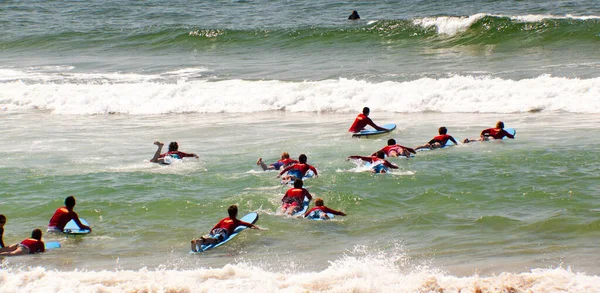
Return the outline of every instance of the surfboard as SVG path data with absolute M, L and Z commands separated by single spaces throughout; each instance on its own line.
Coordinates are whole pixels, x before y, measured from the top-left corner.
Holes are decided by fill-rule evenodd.
M 182 162 L 182 159 L 177 155 L 168 155 L 163 158 L 162 163 L 164 165 L 169 165 L 175 163 Z
M 199 251 L 197 252 L 190 251 L 190 254 L 194 254 L 204 252 L 209 250 L 220 246 L 228 242 L 235 237 L 241 232 L 247 229 L 247 227 L 243 226 L 238 226 L 231 235 L 227 238 L 220 242 L 216 244 L 196 246 L 197 250 Z M 242 221 L 254 224 L 258 221 L 259 216 L 257 212 L 252 212 L 239 219 Z
M 384 131 L 372 129 L 363 130 L 359 132 L 352 135 L 352 137 L 362 137 L 366 138 L 367 137 L 385 134 L 390 132 L 396 129 L 396 124 L 386 124 L 381 127 L 388 129 Z
M 44 242 L 46 251 L 47 250 L 52 249 L 59 248 L 61 247 L 60 243 L 56 241 L 51 241 L 49 242 Z
M 67 223 L 63 229 L 63 233 L 70 235 L 84 235 L 90 233 L 91 231 L 87 229 L 80 229 L 78 225 L 76 224 L 74 220 L 72 220 Z M 89 226 L 88 222 L 85 219 L 79 218 L 80 222 L 85 225 Z

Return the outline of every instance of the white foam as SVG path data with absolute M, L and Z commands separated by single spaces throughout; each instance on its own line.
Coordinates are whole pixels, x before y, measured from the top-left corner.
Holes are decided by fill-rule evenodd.
M 13 80 L 0 83 L 0 109 L 6 111 L 46 110 L 56 114 L 67 114 L 84 115 L 117 113 L 133 115 L 142 115 L 180 113 L 249 113 L 266 111 L 354 113 L 368 104 L 371 110 L 406 113 L 422 112 L 471 113 L 514 113 L 534 111 L 558 111 L 580 113 L 600 113 L 600 78 L 585 79 L 556 77 L 545 75 L 530 79 L 512 80 L 489 77 L 457 76 L 436 79 L 428 78 L 402 82 L 391 81 L 376 83 L 359 80 L 344 79 L 309 82 L 259 81 L 237 80 L 212 81 L 165 78 L 155 75 L 87 74 L 74 75 L 58 82 L 59 75 L 46 74 L 39 78 L 40 73 L 31 74 L 10 70 L 0 70 L 0 80 L 11 73 L 27 77 L 29 81 Z
M 464 277 L 454 276 L 432 267 L 428 264 L 412 265 L 405 254 L 368 253 L 366 248 L 361 249 L 357 248 L 338 260 L 331 262 L 328 267 L 321 271 L 304 271 L 287 262 L 285 269 L 278 268 L 268 269 L 249 263 L 228 264 L 221 268 L 202 268 L 186 270 L 171 269 L 109 270 L 93 271 L 83 270 L 65 271 L 49 270 L 41 267 L 29 268 L 10 268 L 5 264 L 0 272 L 0 292 L 7 292 L 215 292 L 422 292 L 600 292 L 600 277 L 577 273 L 562 268 L 536 269 L 520 273 L 511 273 L 505 272 L 495 276 L 483 276 L 475 275 Z

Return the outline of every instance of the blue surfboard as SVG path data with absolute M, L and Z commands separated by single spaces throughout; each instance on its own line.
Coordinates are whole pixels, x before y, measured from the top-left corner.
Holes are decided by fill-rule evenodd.
M 307 180 L 308 179 L 312 178 L 314 176 L 314 172 L 312 170 L 308 170 L 302 178 L 303 182 Z M 285 184 L 293 186 L 294 180 L 296 179 L 291 179 L 289 180 L 282 180 L 279 182 L 283 185 L 285 185 Z M 287 173 L 286 174 L 287 176 Z
M 88 229 L 80 229 L 78 225 L 76 224 L 74 220 L 72 220 L 67 223 L 63 229 L 63 233 L 70 235 L 82 235 L 89 234 L 91 231 Z M 88 222 L 85 219 L 79 218 L 80 222 L 85 225 L 89 226 Z
M 386 124 L 381 127 L 388 129 L 384 131 L 378 130 L 373 129 L 363 130 L 359 132 L 352 135 L 352 137 L 367 137 L 385 134 L 390 132 L 394 130 L 396 128 L 396 124 Z
M 201 245 L 200 247 L 196 247 L 198 251 L 198 252 L 189 251 L 192 254 L 204 252 L 209 250 L 220 246 L 228 242 L 235 237 L 241 232 L 247 229 L 247 227 L 245 226 L 238 226 L 234 231 L 229 237 L 218 243 L 213 245 L 214 244 L 206 245 Z M 258 214 L 255 212 L 253 212 L 248 214 L 241 218 L 239 219 L 242 221 L 249 223 L 255 224 L 258 220 Z
M 61 247 L 60 243 L 56 241 L 51 241 L 49 242 L 44 242 L 46 251 L 47 250 L 52 249 L 59 248 Z

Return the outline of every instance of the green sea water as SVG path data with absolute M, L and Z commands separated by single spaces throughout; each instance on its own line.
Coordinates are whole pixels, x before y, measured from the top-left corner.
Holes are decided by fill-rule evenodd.
M 193 268 L 199 266 L 219 267 L 231 262 L 231 257 L 262 263 L 269 267 L 284 269 L 283 263 L 294 262 L 297 269 L 310 271 L 324 268 L 358 246 L 365 246 L 372 251 L 404 251 L 414 264 L 427 263 L 459 275 L 520 271 L 529 267 L 554 267 L 564 265 L 589 273 L 597 273 L 597 258 L 592 254 L 599 231 L 597 196 L 598 151 L 595 147 L 597 118 L 593 115 L 557 114 L 506 114 L 502 118 L 507 126 L 517 129 L 516 140 L 461 145 L 446 149 L 419 153 L 412 159 L 390 159 L 401 167 L 390 174 L 370 174 L 344 158 L 350 155 L 367 155 L 384 146 L 388 137 L 393 137 L 401 144 L 413 147 L 428 141 L 443 124 L 456 139 L 476 136 L 481 129 L 491 127 L 499 117 L 491 114 L 462 114 L 460 120 L 449 114 L 409 114 L 375 113 L 371 116 L 378 121 L 398 123 L 398 129 L 390 135 L 375 139 L 353 139 L 346 130 L 354 115 L 273 113 L 241 114 L 132 116 L 69 116 L 23 113 L 2 116 L 9 126 L 2 130 L 2 136 L 11 146 L 2 150 L 4 162 L 0 168 L 2 211 L 8 218 L 4 242 L 12 243 L 26 236 L 34 228 L 45 228 L 55 208 L 62 206 L 65 196 L 74 195 L 78 201 L 75 210 L 94 227 L 91 235 L 73 239 L 49 238 L 63 242 L 63 247 L 44 256 L 44 267 L 63 269 L 96 269 L 158 267 Z M 329 222 L 316 222 L 286 217 L 276 213 L 286 187 L 280 185 L 275 172 L 263 172 L 255 163 L 259 156 L 268 162 L 276 160 L 283 150 L 295 157 L 304 152 L 321 176 L 306 181 L 307 188 L 315 196 L 324 198 L 326 205 L 349 214 Z M 226 216 L 226 207 L 237 203 L 241 214 L 255 210 L 260 214 L 259 225 L 267 230 L 246 232 L 227 246 L 203 256 L 189 255 L 189 240 L 207 232 L 217 221 Z M 147 162 L 155 151 L 154 140 L 179 142 L 181 150 L 198 154 L 200 159 L 186 159 L 180 164 L 163 166 Z M 39 258 L 22 258 L 9 263 L 35 264 Z

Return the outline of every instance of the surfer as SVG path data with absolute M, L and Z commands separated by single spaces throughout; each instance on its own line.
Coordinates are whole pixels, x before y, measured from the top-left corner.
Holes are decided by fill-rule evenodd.
M 349 156 L 348 159 L 359 159 L 363 161 L 368 162 L 372 164 L 372 172 L 375 173 L 388 173 L 387 168 L 397 169 L 400 168 L 396 165 L 384 159 L 386 154 L 382 151 L 378 151 L 375 156 L 366 157 L 364 156 Z
M 372 127 L 377 130 L 384 131 L 388 132 L 388 129 L 381 127 L 377 125 L 368 117 L 370 113 L 370 109 L 368 107 L 364 107 L 362 113 L 358 115 L 348 131 L 350 132 L 357 133 L 361 131 L 368 125 Z
M 262 166 L 260 167 L 264 170 L 262 171 L 273 170 L 278 170 L 283 167 L 284 168 L 285 168 L 291 165 L 298 163 L 298 161 L 290 158 L 290 156 L 288 152 L 283 152 L 281 156 L 281 159 L 274 163 L 268 166 L 263 162 L 262 158 L 259 158 L 256 164 Z
M 184 157 L 190 157 L 199 158 L 196 154 L 192 153 L 187 153 L 179 151 L 178 152 L 178 147 L 179 147 L 177 142 L 171 142 L 169 145 L 169 149 L 167 153 L 161 154 L 162 149 L 164 145 L 165 144 L 158 141 L 155 141 L 154 144 L 158 146 L 158 148 L 150 162 L 157 163 L 164 163 L 164 160 L 165 156 L 170 156 L 176 158 L 181 159 Z
M 1 214 L 0 215 L 0 248 L 4 248 L 5 246 L 3 239 L 4 227 L 5 223 L 6 225 L 6 220 L 7 220 L 5 215 Z
M 487 141 L 491 139 L 502 139 L 505 137 L 507 137 L 511 139 L 514 139 L 514 135 L 511 134 L 504 130 L 504 124 L 502 121 L 498 121 L 495 128 L 491 128 L 485 129 L 481 132 L 480 137 L 479 139 L 471 139 L 467 138 L 462 142 L 464 143 L 468 143 L 476 141 Z
M 7 247 L 0 248 L 0 256 L 11 256 L 29 254 L 34 254 L 40 252 L 45 252 L 45 245 L 42 241 L 42 231 L 39 229 L 34 229 L 31 234 L 31 238 L 28 238 L 19 243 L 14 244 Z
M 453 142 L 455 144 L 453 145 L 458 145 L 457 141 L 451 136 L 447 134 L 447 128 L 443 126 L 438 129 L 439 136 L 436 136 L 427 143 L 421 146 L 419 146 L 415 148 L 416 150 L 425 149 L 433 149 L 440 148 L 444 147 L 449 140 Z
M 313 171 L 315 177 L 318 177 L 318 174 L 316 168 L 308 164 L 307 163 L 307 157 L 305 154 L 301 154 L 298 159 L 299 162 L 296 164 L 285 168 L 275 177 L 279 178 L 283 174 L 287 172 L 287 174 L 281 178 L 284 183 L 289 182 L 297 178 L 303 178 L 309 170 Z
M 336 215 L 345 216 L 347 215 L 343 212 L 334 210 L 324 206 L 324 202 L 322 198 L 316 198 L 315 201 L 315 207 L 314 207 L 307 211 L 304 215 L 305 218 L 313 218 L 329 219 L 329 216 L 326 214 L 328 213 Z
M 312 200 L 312 196 L 307 189 L 303 188 L 303 183 L 302 179 L 298 178 L 294 180 L 294 187 L 289 189 L 285 194 L 283 198 L 281 199 L 282 203 L 281 209 L 282 213 L 290 215 L 300 211 L 303 204 L 305 196 L 310 200 Z
M 65 226 L 69 221 L 74 220 L 81 230 L 93 230 L 89 226 L 82 224 L 79 218 L 77 213 L 73 210 L 76 203 L 76 199 L 72 196 L 68 196 L 64 202 L 65 206 L 57 209 L 51 219 L 48 225 L 47 232 L 63 232 Z
M 231 205 L 228 209 L 229 217 L 224 218 L 220 221 L 213 227 L 208 235 L 201 236 L 200 238 L 191 240 L 191 249 L 193 252 L 197 252 L 197 246 L 216 244 L 228 238 L 234 231 L 238 226 L 245 226 L 254 229 L 260 230 L 260 228 L 250 223 L 244 222 L 238 219 L 237 218 L 238 210 L 237 205 Z
M 360 19 L 360 17 L 357 11 L 355 10 L 353 10 L 353 11 L 349 17 L 347 18 L 350 20 L 356 20 Z
M 396 143 L 395 139 L 389 139 L 387 143 L 388 145 L 381 149 L 380 151 L 384 152 L 386 156 L 391 157 L 396 157 L 403 156 L 407 157 L 407 158 L 411 156 L 411 153 L 416 155 L 416 151 L 414 149 L 403 146 Z M 376 156 L 377 152 L 376 152 L 371 155 L 372 156 Z

